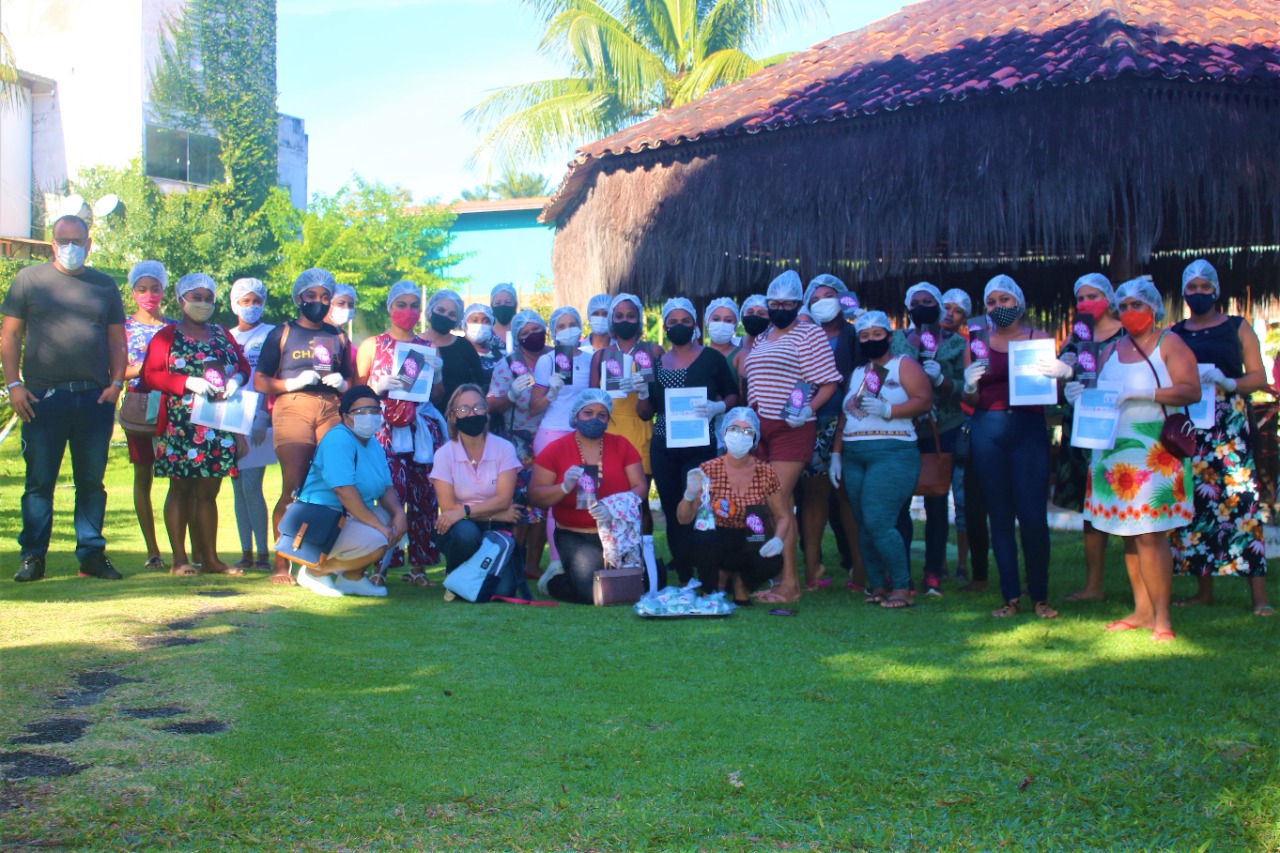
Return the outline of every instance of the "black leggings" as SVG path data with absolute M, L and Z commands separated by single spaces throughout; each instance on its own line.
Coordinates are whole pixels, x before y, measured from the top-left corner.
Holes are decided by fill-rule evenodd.
M 667 449 L 664 437 L 654 435 L 650 449 L 652 474 L 666 522 L 667 541 L 673 564 L 677 570 L 681 585 L 685 584 L 694 575 L 694 564 L 690 549 L 690 535 L 694 532 L 692 524 L 684 525 L 678 522 L 676 512 L 685 490 L 687 474 L 690 470 L 715 457 L 715 448 L 711 446 L 694 448 Z
M 990 543 L 987 520 L 987 505 L 976 468 L 971 459 L 964 467 L 964 485 L 965 521 L 969 547 L 969 558 L 970 578 L 974 581 L 987 581 L 989 567 L 988 558 Z
M 692 530 L 689 536 L 694 564 L 703 589 L 709 592 L 718 588 L 720 572 L 740 575 L 749 591 L 757 588 L 780 573 L 783 566 L 783 556 L 763 557 L 759 554 L 761 543 L 748 543 L 746 529 L 717 528 L 709 531 Z

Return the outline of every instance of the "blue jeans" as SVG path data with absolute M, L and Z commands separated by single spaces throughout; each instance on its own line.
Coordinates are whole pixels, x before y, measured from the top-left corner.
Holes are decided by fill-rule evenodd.
M 603 547 L 597 534 L 588 534 L 556 528 L 553 534 L 564 572 L 547 582 L 547 591 L 553 598 L 570 603 L 593 604 L 594 573 L 605 568 Z
M 909 589 L 910 575 L 902 536 L 896 526 L 898 517 L 911 498 L 919 476 L 920 462 L 919 451 L 914 443 L 889 439 L 848 441 L 843 444 L 842 461 L 843 483 L 850 500 L 859 531 L 858 545 L 866 568 L 869 589 Z
M 947 495 L 925 497 L 923 501 L 926 516 L 925 533 L 925 557 L 924 572 L 925 576 L 941 577 L 945 574 L 946 548 L 949 536 L 949 503 Z M 910 567 L 910 550 L 913 534 L 913 524 L 910 515 L 910 500 L 897 518 L 897 527 L 903 538 Z M 953 453 L 959 427 L 938 433 L 939 445 L 942 453 Z M 918 448 L 921 453 L 934 453 L 935 449 L 932 427 L 918 438 Z
M 972 464 L 978 476 L 990 521 L 991 543 L 999 575 L 1002 595 L 1006 601 L 1020 598 L 1021 592 L 1016 526 L 1021 540 L 1028 593 L 1034 602 L 1047 600 L 1048 571 L 1050 546 L 1047 512 L 1050 448 L 1044 415 L 1040 411 L 1006 410 L 977 410 L 972 418 L 971 437 Z
M 65 450 L 70 445 L 74 488 L 74 526 L 77 544 L 76 557 L 81 562 L 94 553 L 102 552 L 106 545 L 103 530 L 107 495 L 103 483 L 114 422 L 115 407 L 110 404 L 99 404 L 100 390 L 72 391 L 46 391 L 40 401 L 34 404 L 34 419 L 22 425 L 23 455 L 26 467 L 25 488 L 21 501 L 22 527 L 18 540 L 22 556 L 43 558 L 48 551 L 53 521 L 53 498 Z

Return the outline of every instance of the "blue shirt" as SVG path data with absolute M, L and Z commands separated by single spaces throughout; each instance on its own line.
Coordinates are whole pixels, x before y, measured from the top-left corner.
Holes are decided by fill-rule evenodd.
M 355 486 L 364 504 L 371 507 L 392 484 L 385 451 L 375 439 L 362 443 L 348 427 L 341 425 L 330 430 L 319 443 L 303 488 L 298 500 L 343 510 L 341 502 L 333 489 L 344 486 Z

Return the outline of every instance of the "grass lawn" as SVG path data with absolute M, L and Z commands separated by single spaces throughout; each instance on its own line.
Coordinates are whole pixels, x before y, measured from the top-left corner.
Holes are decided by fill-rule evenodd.
M 113 447 L 108 483 L 110 555 L 128 579 L 115 583 L 76 579 L 72 554 L 70 470 L 66 464 L 47 581 L 13 585 L 22 473 L 15 436 L 0 449 L 0 538 L 5 542 L 0 607 L 0 739 L 22 738 L 30 724 L 68 718 L 66 743 L 9 745 L 0 750 L 0 771 L 12 778 L 55 757 L 76 774 L 0 782 L 0 845 L 18 848 L 237 850 L 1050 850 L 1280 850 L 1280 776 L 1277 772 L 1280 620 L 1250 617 L 1244 583 L 1219 581 L 1219 605 L 1176 613 L 1177 642 L 1156 647 L 1145 630 L 1109 635 L 1101 627 L 1126 613 L 1127 583 L 1114 545 L 1105 604 L 1064 604 L 1058 620 L 989 618 L 998 596 L 953 593 L 898 613 L 865 606 L 839 586 L 806 596 L 790 619 L 751 607 L 723 620 L 646 623 L 624 608 L 471 606 L 393 581 L 388 600 L 330 599 L 269 585 L 261 574 L 235 579 L 144 574 L 124 447 Z M 1083 580 L 1078 536 L 1055 534 L 1052 591 L 1056 601 Z M 223 557 L 238 558 L 229 483 L 221 498 Z M 226 724 L 220 733 L 169 733 L 162 727 L 210 721 Z M 134 679 L 102 691 L 101 672 Z

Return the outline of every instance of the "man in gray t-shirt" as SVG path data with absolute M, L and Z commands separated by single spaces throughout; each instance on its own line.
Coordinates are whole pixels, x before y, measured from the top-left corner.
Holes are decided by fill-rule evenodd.
M 111 277 L 83 265 L 92 246 L 86 222 L 74 216 L 63 216 L 53 224 L 54 261 L 20 270 L 0 307 L 0 352 L 6 388 L 16 414 L 21 418 L 26 480 L 21 504 L 23 524 L 18 540 L 22 559 L 15 581 L 34 581 L 43 578 L 52 528 L 54 490 L 66 450 L 70 445 L 75 491 L 74 523 L 80 576 L 116 579 L 121 577 L 105 556 L 104 524 L 106 495 L 103 483 L 116 405 L 122 389 L 127 360 L 124 311 L 118 287 Z

